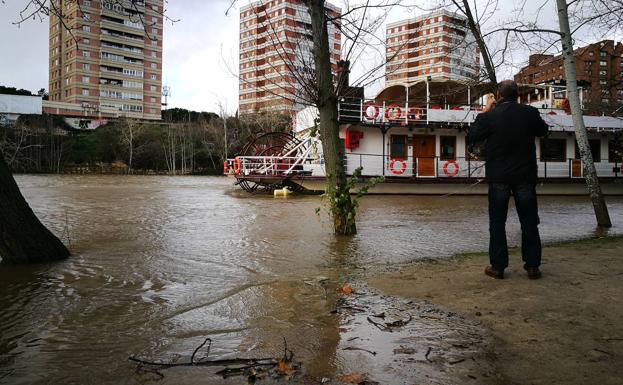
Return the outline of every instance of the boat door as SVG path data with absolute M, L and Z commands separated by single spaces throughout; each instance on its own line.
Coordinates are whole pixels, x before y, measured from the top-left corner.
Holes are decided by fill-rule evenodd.
M 414 167 L 417 177 L 435 177 L 436 175 L 435 159 L 436 141 L 436 135 L 413 135 L 413 151 Z
M 582 169 L 582 165 L 581 160 L 577 159 L 573 159 L 571 162 L 571 177 L 574 178 L 580 178 L 583 176 Z

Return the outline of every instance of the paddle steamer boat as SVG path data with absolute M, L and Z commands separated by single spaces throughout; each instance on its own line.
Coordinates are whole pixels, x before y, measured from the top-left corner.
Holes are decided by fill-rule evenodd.
M 351 175 L 357 168 L 361 168 L 362 178 L 385 176 L 385 182 L 374 187 L 370 192 L 381 194 L 486 194 L 486 183 L 480 183 L 484 180 L 486 164 L 479 154 L 478 148 L 468 148 L 465 138 L 467 129 L 481 111 L 487 85 L 470 85 L 454 81 L 422 81 L 412 84 L 394 85 L 384 89 L 371 99 L 363 98 L 363 89 L 340 98 L 338 106 L 338 119 L 340 123 L 340 137 L 343 141 L 347 174 Z M 289 186 L 295 190 L 322 191 L 326 183 L 320 140 L 315 126 L 317 111 L 310 106 L 297 114 L 294 134 L 266 134 L 249 143 L 238 156 L 225 162 L 224 171 L 244 190 L 252 192 Z M 580 195 L 587 194 L 572 121 L 564 87 L 553 85 L 521 85 L 519 101 L 537 107 L 550 127 L 550 134 L 545 138 L 536 138 L 538 173 L 538 193 L 553 195 Z M 623 117 L 584 115 L 594 162 L 604 194 L 623 195 L 623 179 L 621 175 L 621 143 L 623 131 Z

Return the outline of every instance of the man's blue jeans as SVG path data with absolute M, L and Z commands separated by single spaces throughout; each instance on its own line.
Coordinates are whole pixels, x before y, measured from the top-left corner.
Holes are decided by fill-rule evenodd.
M 507 219 L 508 205 L 511 194 L 513 195 L 516 208 L 521 225 L 522 237 L 521 249 L 524 267 L 539 267 L 541 263 L 541 242 L 538 229 L 539 220 L 535 184 L 514 184 L 490 183 L 488 195 L 489 211 L 489 223 L 490 239 L 489 250 L 490 264 L 495 270 L 502 271 L 508 266 L 508 251 L 505 224 Z

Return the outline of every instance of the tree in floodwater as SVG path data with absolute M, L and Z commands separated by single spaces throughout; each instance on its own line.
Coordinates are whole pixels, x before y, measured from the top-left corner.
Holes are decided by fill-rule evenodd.
M 352 198 L 346 170 L 344 147 L 339 136 L 340 124 L 338 120 L 338 97 L 350 97 L 349 89 L 353 89 L 348 81 L 351 60 L 359 59 L 366 48 L 380 59 L 369 68 L 365 68 L 363 74 L 351 85 L 362 86 L 370 84 L 384 76 L 378 74 L 387 62 L 395 58 L 398 52 L 385 57 L 385 41 L 376 34 L 386 18 L 389 10 L 401 1 L 395 0 L 362 1 L 360 5 L 345 2 L 341 14 L 323 0 L 299 0 L 307 9 L 309 18 L 299 25 L 305 31 L 285 40 L 280 22 L 272 20 L 265 2 L 260 0 L 252 6 L 251 11 L 266 24 L 267 41 L 278 57 L 277 65 L 272 61 L 266 62 L 271 69 L 267 73 L 283 73 L 283 68 L 278 68 L 283 64 L 290 79 L 288 84 L 281 83 L 282 76 L 274 77 L 265 74 L 254 80 L 252 87 L 257 87 L 255 81 L 259 80 L 265 86 L 259 86 L 262 92 L 276 96 L 296 106 L 315 106 L 318 111 L 318 128 L 322 145 L 327 182 L 325 193 L 334 225 L 334 233 L 338 235 L 352 235 L 357 233 L 355 216 L 357 207 L 356 199 Z M 341 62 L 336 66 L 330 44 L 331 34 L 337 31 L 344 37 L 341 43 Z M 297 89 L 294 93 L 285 92 L 290 87 Z M 240 76 L 241 83 L 250 82 Z M 238 1 L 231 0 L 232 6 Z
M 22 195 L 5 161 L 2 153 L 0 151 L 0 256 L 3 262 L 15 263 L 44 262 L 64 259 L 70 255 L 68 250 L 59 239 L 46 228 L 38 219 Z

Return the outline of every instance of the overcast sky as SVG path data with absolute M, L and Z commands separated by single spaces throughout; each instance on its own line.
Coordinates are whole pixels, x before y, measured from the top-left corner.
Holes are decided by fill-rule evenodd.
M 236 112 L 238 99 L 238 81 L 235 75 L 238 67 L 238 32 L 239 18 L 238 7 L 225 16 L 230 0 L 170 0 L 168 4 L 167 14 L 172 18 L 181 20 L 173 24 L 165 22 L 163 65 L 163 84 L 171 87 L 170 107 L 182 107 L 196 110 L 219 111 L 219 103 L 231 113 Z M 4 0 L 0 5 L 0 84 L 35 91 L 48 87 L 48 20 L 32 20 L 19 27 L 11 24 L 19 18 L 19 12 L 28 0 Z M 557 21 L 553 1 L 543 9 L 542 19 L 548 28 L 557 29 Z M 422 12 L 414 9 L 397 8 L 392 11 L 387 21 L 391 22 L 410 17 Z M 512 11 L 509 0 L 501 0 L 497 18 L 490 22 L 498 22 Z M 527 52 L 516 52 L 511 60 L 522 64 L 527 58 Z M 525 8 L 527 12 L 544 2 L 541 0 L 527 0 Z M 513 69 L 507 68 L 500 78 L 512 76 Z M 404 5 L 421 4 L 423 1 L 405 0 Z M 240 5 L 248 4 L 248 0 L 240 0 Z M 342 0 L 332 2 L 341 6 Z

